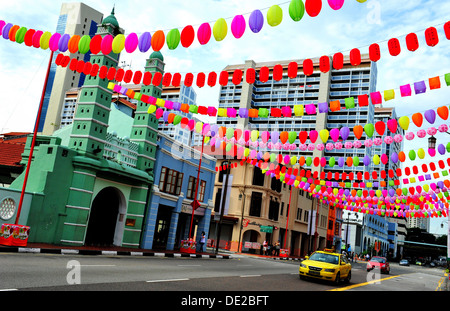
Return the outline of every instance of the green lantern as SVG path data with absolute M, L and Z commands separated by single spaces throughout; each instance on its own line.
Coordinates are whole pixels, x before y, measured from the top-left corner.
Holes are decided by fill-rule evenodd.
M 27 29 L 26 27 L 22 27 L 18 29 L 16 33 L 16 38 L 15 36 L 16 43 L 18 43 L 20 44 L 24 42 L 25 35 L 27 31 Z
M 307 157 L 305 162 L 307 166 L 311 166 L 312 162 L 312 161 L 311 157 Z
M 370 123 L 369 123 L 364 126 L 364 130 L 367 136 L 370 138 L 373 136 L 374 130 L 374 125 Z
M 355 167 L 359 166 L 360 161 L 358 156 L 354 156 L 356 157 L 353 157 L 353 164 Z
M 282 22 L 283 14 L 282 10 L 278 5 L 274 5 L 270 7 L 267 13 L 267 21 L 269 25 L 273 27 L 278 25 Z
M 289 14 L 292 20 L 296 22 L 301 20 L 305 12 L 305 8 L 304 4 L 302 0 L 292 0 L 289 6 Z
M 177 115 L 174 117 L 173 124 L 176 125 L 180 123 L 182 118 L 180 115 Z
M 335 158 L 333 157 L 332 156 L 329 160 L 329 165 L 330 167 L 334 167 L 335 163 Z
M 86 35 L 82 36 L 79 42 L 78 47 L 79 51 L 81 54 L 85 54 L 89 51 L 90 47 L 90 43 L 91 39 L 89 35 Z
M 228 139 L 232 139 L 230 138 L 234 137 L 234 128 L 227 128 L 226 133 L 227 140 Z
M 290 144 L 293 144 L 295 141 L 297 137 L 297 132 L 292 131 L 290 132 L 289 132 L 288 136 L 288 140 Z
M 228 29 L 227 24 L 224 18 L 219 18 L 215 23 L 213 27 L 213 35 L 216 41 L 221 41 L 226 37 Z
M 179 31 L 177 28 L 173 28 L 175 29 L 170 30 L 167 35 L 166 40 L 167 45 L 170 50 L 173 50 L 177 48 L 180 42 L 180 40 L 181 36 Z
M 409 155 L 410 160 L 414 161 L 416 158 L 416 154 L 414 150 L 410 150 L 408 155 Z

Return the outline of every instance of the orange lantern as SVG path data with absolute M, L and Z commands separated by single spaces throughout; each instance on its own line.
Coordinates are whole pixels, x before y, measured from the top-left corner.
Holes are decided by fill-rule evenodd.
M 70 53 L 74 53 L 78 52 L 78 44 L 80 40 L 80 36 L 78 35 L 73 35 L 70 39 L 68 43 L 68 48 L 70 52 Z
M 161 30 L 157 30 L 153 35 L 151 39 L 151 45 L 153 50 L 156 51 L 160 51 L 163 46 L 164 46 L 165 40 L 165 35 L 163 31 Z

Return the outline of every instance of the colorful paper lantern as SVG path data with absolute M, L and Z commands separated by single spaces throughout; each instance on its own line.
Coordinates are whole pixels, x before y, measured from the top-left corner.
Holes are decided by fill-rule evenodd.
M 207 82 L 208 86 L 213 87 L 216 85 L 217 77 L 217 73 L 213 71 L 209 73 L 208 76 Z
M 309 133 L 309 137 L 312 143 L 314 144 L 316 141 L 318 137 L 318 132 L 315 130 L 311 130 Z
M 249 27 L 253 33 L 257 33 L 262 29 L 264 22 L 264 17 L 261 11 L 259 10 L 255 10 L 250 14 L 249 21 Z
M 380 136 L 383 136 L 385 131 L 386 124 L 382 121 L 379 121 L 375 123 L 375 129 Z
M 447 106 L 443 106 L 438 108 L 437 109 L 437 113 L 441 119 L 446 120 L 448 119 L 449 115 L 449 108 Z
M 260 82 L 264 83 L 268 81 L 269 77 L 269 68 L 266 66 L 264 66 L 260 68 L 259 76 Z
M 279 64 L 278 64 L 273 67 L 273 79 L 276 81 L 280 81 L 282 79 L 283 73 L 283 67 Z
M 415 82 L 414 85 L 415 94 L 418 95 L 416 94 L 421 94 L 426 92 L 426 86 L 424 81 L 418 81 L 420 82 Z
M 369 56 L 371 61 L 376 62 L 379 60 L 380 60 L 381 56 L 380 48 L 379 44 L 375 43 L 374 43 L 369 46 Z
M 303 17 L 305 12 L 305 8 L 304 4 L 302 0 L 291 0 L 289 7 L 289 14 L 292 20 L 296 22 L 300 21 Z
M 344 0 L 328 0 L 328 3 L 330 7 L 334 10 L 338 10 L 341 9 L 344 3 Z
M 409 117 L 405 116 L 403 116 L 399 118 L 398 123 L 402 129 L 406 131 L 409 127 L 410 121 Z
M 406 41 L 407 49 L 410 51 L 415 51 L 418 49 L 419 45 L 419 43 L 417 35 L 415 33 L 411 33 L 407 35 L 405 39 Z
M 179 73 L 174 73 L 172 80 L 172 85 L 176 87 L 178 87 L 180 85 L 181 81 L 181 74 Z
M 210 23 L 205 23 L 201 24 L 198 30 L 197 35 L 198 40 L 201 45 L 204 45 L 208 43 L 211 37 L 211 28 L 209 24 Z
M 50 50 L 54 52 L 58 50 L 58 44 L 61 37 L 61 34 L 57 33 L 54 33 L 51 37 L 49 41 L 49 46 Z M 24 33 L 22 38 L 19 38 L 18 36 L 20 29 L 19 30 L 16 34 L 16 42 L 21 43 L 25 40 L 24 39 L 25 33 Z M 25 29 L 26 31 L 26 28 Z
M 363 126 L 359 125 L 355 125 L 357 126 L 354 126 L 353 130 L 354 134 L 357 139 L 361 139 L 363 132 L 364 129 Z
M 231 25 L 231 30 L 234 37 L 238 39 L 241 38 L 245 31 L 246 27 L 246 23 L 245 19 L 243 15 L 236 15 L 233 19 Z
M 360 65 L 361 63 L 361 54 L 359 49 L 355 48 L 350 51 L 350 61 L 351 65 L 356 66 Z
M 227 24 L 224 18 L 220 18 L 214 23 L 213 28 L 213 35 L 216 41 L 221 41 L 225 38 L 227 34 L 228 28 Z
M 305 0 L 305 9 L 307 13 L 310 17 L 316 17 L 320 12 L 322 8 L 322 1 L 320 0 Z
M 136 33 L 131 33 L 127 35 L 127 36 L 124 43 L 126 52 L 129 53 L 133 53 L 136 49 L 138 47 L 139 39 Z
M 96 54 L 100 53 L 101 49 L 102 36 L 100 35 L 97 35 L 93 36 L 90 42 L 90 51 L 92 54 Z
M 169 31 L 167 35 L 166 40 L 167 47 L 171 50 L 173 50 L 177 48 L 180 42 L 180 40 L 181 36 L 179 30 L 176 28 L 174 28 Z
M 79 53 L 84 54 L 85 54 L 89 51 L 90 47 L 90 43 L 91 39 L 89 35 L 85 35 L 81 37 L 78 44 L 78 49 Z M 113 46 L 114 48 L 114 45 Z
M 350 129 L 347 127 L 345 126 L 340 129 L 340 134 L 342 138 L 344 141 L 348 138 L 350 133 Z
M 432 109 L 425 111 L 424 116 L 427 121 L 431 124 L 435 124 L 434 123 L 436 119 L 436 112 Z
M 152 36 L 149 32 L 145 32 L 139 36 L 139 40 L 138 45 L 139 51 L 141 51 L 143 53 L 147 52 L 150 48 L 152 44 Z
M 328 140 L 330 134 L 328 130 L 324 129 L 319 132 L 319 135 L 323 143 L 326 143 Z
M 292 62 L 290 62 L 288 66 L 288 77 L 292 79 L 296 78 L 298 73 L 298 63 L 294 61 Z
M 184 27 L 180 35 L 180 39 L 182 46 L 186 48 L 190 46 L 193 42 L 195 38 L 195 32 L 193 26 L 189 25 Z
M 369 138 L 371 138 L 373 136 L 374 130 L 374 125 L 370 123 L 369 123 L 364 126 L 364 131 Z
M 101 46 L 101 50 L 102 54 L 107 55 L 111 53 L 112 51 L 112 45 L 114 38 L 113 36 L 108 34 L 109 35 L 104 36 L 102 40 Z M 72 40 L 72 37 L 69 41 L 69 51 L 70 49 L 70 40 Z M 71 53 L 73 53 L 72 50 Z
M 228 83 L 228 72 L 226 71 L 222 71 L 219 76 L 219 84 L 222 86 L 226 86 Z
M 28 29 L 24 37 L 24 41 L 26 46 L 31 47 L 33 44 L 33 35 L 37 32 L 33 29 Z M 58 47 L 61 52 L 63 52 L 64 52 L 68 49 L 67 45 L 70 38 L 70 35 L 66 34 L 64 35 L 63 35 L 59 42 Z M 61 49 L 61 47 L 63 47 L 61 40 L 64 38 L 66 44 L 65 45 L 65 50 L 63 51 Z
M 437 31 L 435 27 L 430 27 L 426 29 L 425 34 L 426 42 L 428 46 L 432 47 L 436 46 L 439 42 L 439 39 Z
M 325 56 L 320 57 L 319 63 L 320 69 L 321 72 L 326 73 L 330 70 L 330 60 L 329 56 Z
M 310 59 L 305 59 L 303 62 L 303 71 L 306 76 L 308 76 L 312 75 L 314 70 L 313 61 Z
M 333 55 L 333 68 L 337 70 L 339 70 L 343 68 L 344 58 L 343 54 L 339 52 Z
M 165 40 L 165 35 L 163 31 L 161 30 L 157 30 L 153 35 L 151 39 L 151 46 L 154 51 L 160 51 L 163 46 L 164 46 Z
M 273 27 L 278 25 L 282 22 L 283 14 L 282 9 L 277 5 L 272 5 L 269 9 L 267 13 L 267 23 L 271 26 Z
M 253 84 L 255 82 L 256 74 L 255 69 L 253 68 L 248 68 L 245 75 L 246 83 L 251 84 Z
M 393 56 L 397 56 L 400 54 L 401 50 L 401 48 L 399 40 L 396 38 L 392 38 L 388 41 L 388 45 L 389 53 Z
M 408 83 L 407 85 L 400 86 L 400 90 L 401 94 L 402 97 L 411 96 L 412 90 L 411 91 L 411 87 Z

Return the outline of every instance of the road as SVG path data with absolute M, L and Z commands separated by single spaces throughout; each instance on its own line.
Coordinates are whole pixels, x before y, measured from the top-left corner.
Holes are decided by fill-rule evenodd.
M 233 255 L 231 259 L 147 257 L 127 256 L 102 256 L 8 253 L 0 253 L 0 290 L 5 291 L 155 291 L 181 291 L 185 296 L 187 291 L 194 293 L 215 291 L 218 295 L 227 292 L 256 292 L 263 296 L 265 292 L 334 291 L 437 291 L 445 273 L 440 269 L 414 266 L 402 267 L 392 263 L 391 275 L 368 274 L 363 263 L 354 263 L 352 267 L 352 279 L 349 285 L 344 283 L 336 285 L 318 281 L 310 281 L 298 280 L 298 262 L 253 257 L 241 255 Z

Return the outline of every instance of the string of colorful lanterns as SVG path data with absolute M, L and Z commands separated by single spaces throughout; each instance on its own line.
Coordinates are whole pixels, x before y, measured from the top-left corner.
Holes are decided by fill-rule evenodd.
M 68 50 L 72 53 L 78 52 L 82 54 L 90 52 L 94 54 L 101 52 L 106 55 L 112 52 L 119 53 L 124 50 L 128 53 L 134 53 L 138 48 L 140 52 L 145 53 L 151 48 L 155 51 L 161 50 L 166 43 L 169 50 L 175 50 L 180 44 L 187 49 L 194 41 L 196 36 L 199 43 L 205 46 L 210 40 L 212 34 L 216 41 L 221 41 L 228 35 L 228 26 L 225 18 L 219 18 L 212 27 L 208 22 L 202 23 L 198 28 L 196 34 L 193 25 L 186 25 L 181 31 L 177 28 L 170 29 L 167 34 L 162 30 L 157 30 L 152 34 L 147 31 L 138 36 L 136 32 L 132 32 L 126 36 L 122 34 L 115 36 L 107 35 L 103 38 L 99 35 L 90 36 L 86 35 L 82 36 L 54 33 L 31 29 L 0 20 L 0 31 L 3 38 L 20 44 L 24 42 L 28 46 L 56 51 L 64 52 Z M 283 11 L 279 4 L 271 6 L 268 10 L 265 19 L 261 10 L 253 10 L 248 19 L 248 27 L 254 33 L 260 32 L 266 19 L 267 24 L 272 27 L 278 26 L 283 21 Z M 322 11 L 322 0 L 305 0 L 304 4 L 302 0 L 291 0 L 288 12 L 293 21 L 298 22 L 303 18 L 305 12 L 311 17 L 315 17 Z M 236 15 L 232 20 L 230 27 L 232 35 L 237 39 L 241 38 L 247 28 L 247 22 L 243 15 Z M 334 11 L 342 8 L 345 0 L 328 0 L 329 5 Z

